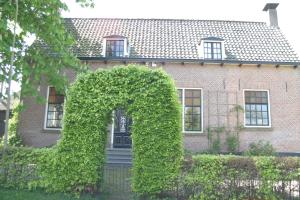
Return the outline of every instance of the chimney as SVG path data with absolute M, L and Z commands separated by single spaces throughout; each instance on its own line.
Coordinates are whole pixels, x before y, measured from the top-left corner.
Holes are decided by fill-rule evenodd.
M 269 11 L 270 26 L 279 27 L 278 24 L 277 10 L 276 9 L 279 4 L 280 3 L 267 3 L 264 8 L 263 11 Z

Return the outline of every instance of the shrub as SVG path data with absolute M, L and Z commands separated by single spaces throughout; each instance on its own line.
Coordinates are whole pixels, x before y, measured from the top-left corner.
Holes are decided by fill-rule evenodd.
M 184 180 L 184 199 L 203 199 L 207 200 L 222 199 L 287 199 L 289 190 L 288 186 L 292 188 L 300 185 L 299 181 L 300 158 L 281 157 L 252 157 L 230 156 L 202 155 L 198 155 L 193 157 L 192 165 L 188 168 L 185 168 L 184 177 L 180 179 Z
M 227 148 L 229 153 L 236 153 L 238 149 L 239 145 L 239 140 L 238 136 L 234 135 L 229 135 L 226 139 Z
M 249 148 L 244 154 L 248 156 L 271 156 L 275 155 L 275 150 L 270 142 L 266 142 L 261 140 L 260 141 L 251 143 L 249 146 Z
M 4 150 L 0 149 L 0 160 L 1 158 L 0 167 L 0 187 L 11 187 L 19 189 L 29 189 L 32 185 L 36 185 L 36 181 L 40 180 L 40 165 L 44 162 L 43 158 L 47 157 L 47 152 L 50 150 L 44 149 L 37 149 L 21 147 L 9 147 L 6 151 L 5 155 L 2 154 Z

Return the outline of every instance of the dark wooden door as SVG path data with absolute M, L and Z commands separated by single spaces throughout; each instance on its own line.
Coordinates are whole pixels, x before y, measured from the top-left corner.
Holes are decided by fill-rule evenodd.
M 130 129 L 132 123 L 132 119 L 130 117 L 126 116 L 126 114 L 125 110 L 121 109 L 118 109 L 115 111 L 114 122 L 113 147 L 116 148 L 131 148 L 132 144 Z

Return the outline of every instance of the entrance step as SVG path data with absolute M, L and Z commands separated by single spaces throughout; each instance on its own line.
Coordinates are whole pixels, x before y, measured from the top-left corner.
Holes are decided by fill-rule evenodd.
M 116 165 L 131 165 L 132 163 L 132 153 L 131 149 L 113 148 L 110 148 L 106 149 L 106 162 L 107 164 Z

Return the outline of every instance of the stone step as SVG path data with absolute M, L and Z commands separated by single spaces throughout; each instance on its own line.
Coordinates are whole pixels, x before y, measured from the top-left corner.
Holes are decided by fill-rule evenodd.
M 106 165 L 114 165 L 112 166 L 116 165 L 121 166 L 119 165 L 131 166 L 132 164 L 132 162 L 126 162 L 112 161 L 108 161 L 107 160 Z
M 132 152 L 131 151 L 123 150 L 108 150 L 106 151 L 107 155 L 127 155 L 131 156 L 132 154 Z
M 132 161 L 132 154 L 131 149 L 106 149 L 106 163 L 108 164 L 117 165 L 115 164 L 120 165 L 124 164 L 127 165 L 131 165 Z

